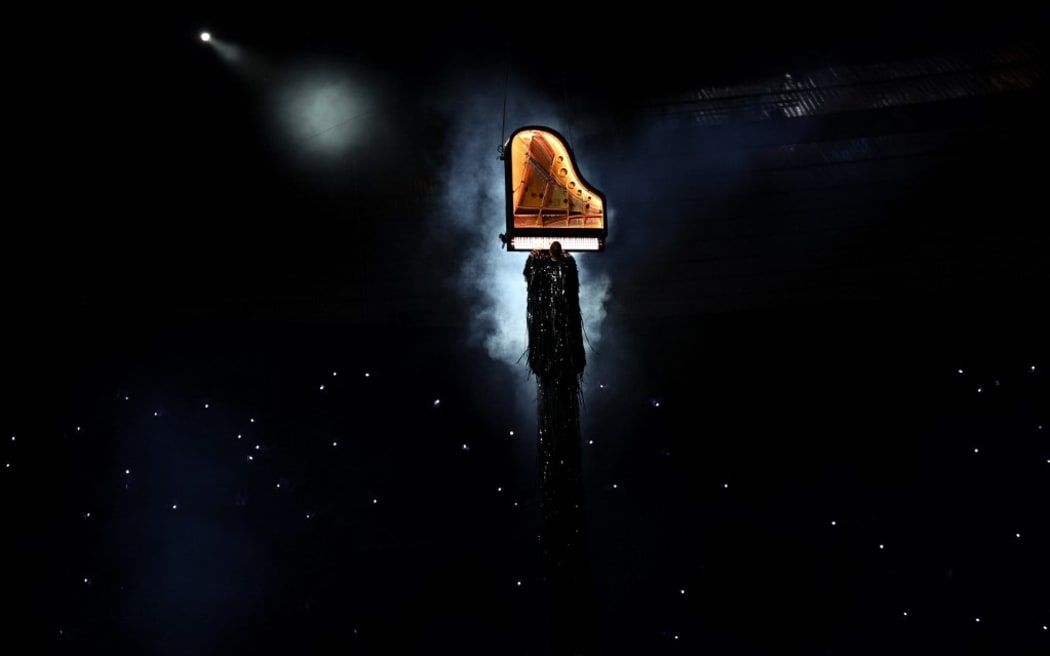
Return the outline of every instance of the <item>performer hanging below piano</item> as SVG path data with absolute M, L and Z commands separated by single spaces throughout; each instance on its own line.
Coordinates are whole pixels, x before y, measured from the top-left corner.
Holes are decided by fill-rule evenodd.
M 563 385 L 578 384 L 586 364 L 582 320 L 579 302 L 579 276 L 575 258 L 555 240 L 548 249 L 535 249 L 529 255 L 523 272 L 528 286 L 527 309 L 528 341 L 528 366 L 542 384 L 561 381 Z
M 596 624 L 586 527 L 580 427 L 581 381 L 585 363 L 582 322 L 578 296 L 579 282 L 575 259 L 555 240 L 548 249 L 536 249 L 530 253 L 524 271 L 528 287 L 528 366 L 537 379 L 538 441 L 541 475 L 541 542 L 545 580 L 550 593 L 553 631 L 559 654 L 592 654 Z

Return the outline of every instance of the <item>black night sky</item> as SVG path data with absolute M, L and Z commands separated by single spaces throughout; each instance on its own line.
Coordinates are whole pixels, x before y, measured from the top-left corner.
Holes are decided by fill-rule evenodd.
M 78 16 L 23 21 L 9 80 L 8 210 L 1 243 L 5 340 L 0 450 L 7 644 L 24 654 L 559 654 L 541 560 L 536 385 L 525 364 L 525 256 L 500 248 L 506 219 L 501 144 L 518 125 L 546 125 L 568 137 L 582 175 L 608 197 L 609 239 L 604 253 L 577 253 L 587 352 L 580 434 L 595 617 L 592 654 L 1050 654 L 1050 432 L 1045 54 L 1046 12 L 997 5 L 993 13 L 901 6 L 843 12 L 727 9 L 700 18 L 655 11 L 640 17 L 546 14 L 512 19 L 393 7 L 368 20 L 293 7 L 280 12 Z

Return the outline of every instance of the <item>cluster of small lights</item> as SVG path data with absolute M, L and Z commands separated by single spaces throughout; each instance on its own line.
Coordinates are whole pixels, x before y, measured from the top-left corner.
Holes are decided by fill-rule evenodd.
M 245 455 L 248 462 L 255 460 L 255 455 L 265 451 L 264 445 L 267 441 L 257 441 L 252 441 L 251 452 Z M 313 510 L 300 510 L 298 517 L 306 520 L 315 521 L 319 515 Z M 271 485 L 278 490 L 284 490 L 290 487 L 285 479 L 280 479 L 275 482 L 271 478 Z M 123 468 L 123 479 L 127 490 L 127 482 L 131 475 L 131 467 Z M 471 452 L 471 445 L 466 442 L 460 442 L 457 447 L 464 452 Z M 661 407 L 662 401 L 658 398 L 649 398 L 649 404 L 655 408 Z M 84 576 L 82 580 L 84 584 L 90 586 L 97 583 L 92 576 Z M 380 495 L 366 497 L 374 507 L 379 505 Z M 686 597 L 687 587 L 675 587 L 678 597 Z M 171 502 L 167 505 L 171 511 L 180 511 L 180 502 Z M 680 640 L 681 634 L 673 632 L 666 632 L 664 637 L 671 637 L 675 640 Z M 525 582 L 522 578 L 513 579 L 515 588 L 522 587 Z M 886 542 L 876 542 L 877 550 L 886 551 L 887 547 Z M 718 483 L 722 490 L 729 490 L 729 481 L 722 481 Z M 498 485 L 494 487 L 498 494 L 505 494 L 506 488 L 502 485 Z M 81 512 L 80 517 L 85 520 L 92 518 L 92 512 Z M 317 391 L 324 391 L 328 388 L 326 383 L 316 384 Z M 1021 531 L 1011 531 L 1015 540 L 1020 540 L 1022 536 Z M 159 417 L 165 414 L 163 409 L 153 410 L 153 416 Z M 620 491 L 621 485 L 616 482 L 610 484 L 611 490 Z M 839 525 L 839 519 L 826 520 L 833 528 Z M 660 449 L 659 454 L 666 456 L 670 456 L 670 449 Z M 906 618 L 910 617 L 910 610 L 901 610 L 900 615 Z M 442 403 L 442 399 L 433 399 L 433 407 L 439 407 Z M 245 438 L 245 433 L 234 433 L 239 442 Z M 190 503 L 184 513 L 192 514 L 194 504 Z M 585 443 L 592 446 L 595 442 L 594 438 L 587 438 Z M 212 401 L 203 402 L 204 409 L 210 409 Z M 331 447 L 339 446 L 339 440 L 330 440 Z M 981 623 L 981 616 L 973 616 L 972 622 Z M 249 417 L 247 421 L 251 424 L 256 424 L 256 417 Z M 983 385 L 978 385 L 976 389 L 980 393 L 986 390 Z M 597 386 L 601 389 L 608 389 L 607 383 L 602 383 Z M 1000 387 L 1001 380 L 994 379 L 994 387 Z M 519 508 L 519 501 L 512 500 L 512 507 Z M 17 441 L 17 436 L 12 434 L 9 439 L 13 443 Z M 506 432 L 511 437 L 515 436 L 515 431 L 511 429 Z M 973 447 L 973 453 L 980 453 L 980 447 Z M 239 495 L 237 504 L 242 506 L 244 502 Z M 1033 373 L 1037 370 L 1033 364 L 1028 370 Z M 130 400 L 130 395 L 126 394 L 122 396 L 125 401 Z M 74 429 L 79 433 L 82 427 L 78 424 Z M 1046 631 L 1048 626 L 1042 623 L 1041 630 Z M 963 376 L 964 370 L 959 368 L 957 373 Z M 338 372 L 332 371 L 331 376 L 336 377 Z M 365 372 L 364 377 L 369 378 L 371 373 Z M 1042 424 L 1038 424 L 1037 429 L 1042 431 Z M 899 552 L 901 547 L 896 547 L 894 551 Z M 389 506 L 396 504 L 385 504 L 389 512 Z M 728 501 L 732 497 L 725 497 Z

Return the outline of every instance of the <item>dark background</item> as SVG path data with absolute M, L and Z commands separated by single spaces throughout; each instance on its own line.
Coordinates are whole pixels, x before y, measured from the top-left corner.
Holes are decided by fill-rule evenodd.
M 591 551 L 602 653 L 1045 653 L 1048 637 L 1047 503 L 1050 498 L 1046 368 L 1045 12 L 1001 5 L 976 9 L 878 6 L 842 8 L 735 8 L 684 17 L 676 9 L 635 15 L 454 16 L 439 10 L 386 10 L 371 18 L 298 9 L 269 12 L 35 17 L 12 43 L 9 204 L 2 245 L 5 313 L 3 487 L 9 624 L 33 653 L 549 653 L 548 606 L 539 568 L 534 383 L 517 357 L 524 348 L 523 254 L 501 251 L 503 180 L 496 149 L 518 124 L 547 124 L 570 138 L 582 175 L 608 195 L 611 233 L 606 253 L 580 254 L 582 297 L 591 309 L 582 431 Z M 290 137 L 281 117 L 308 85 L 295 81 L 303 69 L 332 90 L 349 78 L 371 90 L 364 109 L 321 106 L 328 127 Z M 233 64 L 197 37 L 202 28 L 243 53 Z M 361 128 L 349 142 L 325 151 L 323 143 L 344 127 Z

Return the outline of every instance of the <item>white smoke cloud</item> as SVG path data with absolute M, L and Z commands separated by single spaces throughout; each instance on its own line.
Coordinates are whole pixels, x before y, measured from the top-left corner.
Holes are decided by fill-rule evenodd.
M 274 145 L 285 161 L 296 166 L 303 175 L 302 179 L 316 184 L 342 186 L 352 177 L 367 172 L 365 167 L 352 165 L 368 152 L 370 160 L 379 159 L 385 151 L 396 151 L 401 146 L 385 118 L 384 109 L 389 101 L 386 85 L 373 74 L 342 61 L 321 58 L 300 60 L 270 71 L 265 86 L 268 97 L 265 111 Z
M 287 97 L 283 114 L 286 126 L 294 142 L 303 143 L 307 148 L 322 152 L 337 153 L 347 147 L 362 130 L 361 123 L 355 120 L 371 109 L 363 99 L 364 91 L 355 87 L 349 79 L 332 76 L 317 75 L 305 77 L 283 90 Z

